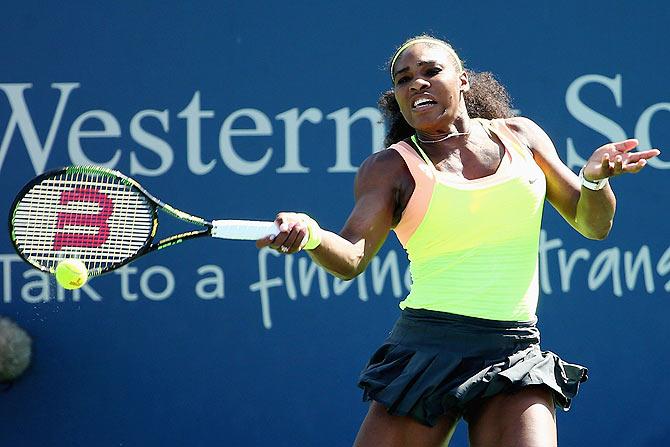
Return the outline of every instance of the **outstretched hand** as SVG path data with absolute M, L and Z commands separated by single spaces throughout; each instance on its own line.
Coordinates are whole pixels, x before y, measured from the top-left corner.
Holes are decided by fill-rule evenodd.
M 648 159 L 658 156 L 661 152 L 657 149 L 637 152 L 629 152 L 638 145 L 638 140 L 634 139 L 629 139 L 619 142 L 606 144 L 595 150 L 585 165 L 583 173 L 585 179 L 593 181 L 611 177 L 625 173 L 637 173 L 646 166 Z

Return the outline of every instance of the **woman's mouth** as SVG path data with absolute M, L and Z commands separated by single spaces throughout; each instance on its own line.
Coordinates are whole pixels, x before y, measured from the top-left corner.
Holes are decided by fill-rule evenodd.
M 430 98 L 426 97 L 421 97 L 416 99 L 412 102 L 412 109 L 417 110 L 422 110 L 430 107 L 438 103 L 434 100 Z

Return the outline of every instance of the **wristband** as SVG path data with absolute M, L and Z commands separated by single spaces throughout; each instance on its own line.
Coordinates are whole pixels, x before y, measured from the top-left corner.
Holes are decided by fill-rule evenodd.
M 583 174 L 584 168 L 582 168 L 579 173 L 579 178 L 582 186 L 590 190 L 597 191 L 603 189 L 609 182 L 608 178 L 601 179 L 596 181 L 592 181 L 585 178 Z
M 302 213 L 300 215 L 305 221 L 307 225 L 308 229 L 308 240 L 303 249 L 306 250 L 312 250 L 318 247 L 321 243 L 321 229 L 316 221 L 306 214 Z

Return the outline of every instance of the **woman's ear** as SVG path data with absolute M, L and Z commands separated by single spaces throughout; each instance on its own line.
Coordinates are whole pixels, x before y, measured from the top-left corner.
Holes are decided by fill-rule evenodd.
M 462 92 L 466 92 L 470 90 L 470 84 L 469 77 L 467 71 L 464 70 L 459 77 L 460 81 L 460 88 Z

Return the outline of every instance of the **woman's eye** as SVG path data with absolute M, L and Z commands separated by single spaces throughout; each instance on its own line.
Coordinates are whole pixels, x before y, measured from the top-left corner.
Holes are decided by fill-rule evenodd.
M 439 74 L 441 71 L 441 69 L 437 67 L 434 67 L 427 70 L 427 74 L 431 76 L 433 76 Z
M 400 85 L 405 83 L 408 82 L 409 78 L 408 76 L 404 76 L 399 78 L 396 80 L 396 85 Z

